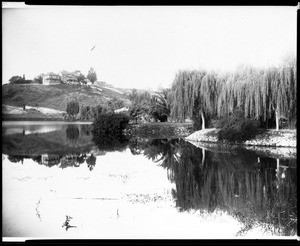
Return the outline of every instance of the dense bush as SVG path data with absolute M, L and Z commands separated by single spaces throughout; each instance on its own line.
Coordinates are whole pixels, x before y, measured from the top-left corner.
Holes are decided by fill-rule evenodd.
M 242 112 L 238 110 L 233 113 L 233 114 L 229 116 L 224 118 L 218 122 L 216 126 L 221 129 L 218 134 L 218 136 L 219 140 L 223 140 L 231 142 L 239 142 L 247 140 L 255 137 L 260 131 L 259 126 L 259 122 L 255 120 L 248 118 L 244 118 L 243 116 L 243 112 Z
M 80 119 L 85 120 L 93 120 L 97 118 L 104 110 L 99 104 L 98 106 L 94 107 L 86 106 L 82 106 L 81 108 Z
M 113 135 L 118 135 L 122 133 L 122 131 L 127 125 L 129 121 L 129 116 L 122 114 L 109 113 L 107 114 L 100 114 L 96 119 L 93 124 L 93 133 L 95 134 L 102 133 L 100 134 Z
M 30 84 L 34 82 L 33 80 L 26 80 L 22 78 L 11 82 L 11 84 Z
M 107 102 L 107 107 L 109 111 L 114 112 L 114 110 L 119 109 L 124 107 L 124 103 L 123 100 L 119 99 L 120 98 L 113 97 L 112 99 Z
M 126 147 L 128 143 L 128 139 L 122 135 L 122 131 L 127 125 L 129 121 L 129 116 L 122 114 L 109 113 L 107 114 L 101 113 L 96 119 L 93 124 L 93 128 L 92 132 L 93 136 L 92 140 L 97 146 L 99 150 L 122 150 Z
M 82 106 L 81 108 L 81 112 L 80 117 L 81 119 L 86 120 L 93 118 L 93 116 L 92 111 L 90 106 Z

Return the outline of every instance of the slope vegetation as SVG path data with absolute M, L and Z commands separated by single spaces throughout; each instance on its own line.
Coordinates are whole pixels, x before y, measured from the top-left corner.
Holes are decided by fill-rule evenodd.
M 99 85 L 91 87 L 85 86 L 79 86 L 62 84 L 56 85 L 16 85 L 6 84 L 2 86 L 2 104 L 13 106 L 21 107 L 24 105 L 29 106 L 33 106 L 44 107 L 58 110 L 65 111 L 67 106 L 67 103 L 72 100 L 78 100 L 80 105 L 91 106 L 101 105 L 102 106 L 106 106 L 108 101 L 115 97 L 123 100 L 125 106 L 130 106 L 130 101 L 126 93 L 120 93 L 121 89 L 110 89 Z

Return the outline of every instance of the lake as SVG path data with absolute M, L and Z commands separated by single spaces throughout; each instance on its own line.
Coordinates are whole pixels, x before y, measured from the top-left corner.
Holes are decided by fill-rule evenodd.
M 141 137 L 116 139 L 110 137 L 98 139 L 94 139 L 91 124 L 69 124 L 65 122 L 6 122 L 2 127 L 2 157 L 3 187 L 2 234 L 5 239 L 44 238 L 143 239 L 180 239 L 283 238 L 296 238 L 297 230 L 297 173 L 296 158 L 277 158 L 241 148 L 214 148 L 198 147 L 180 138 L 153 139 Z

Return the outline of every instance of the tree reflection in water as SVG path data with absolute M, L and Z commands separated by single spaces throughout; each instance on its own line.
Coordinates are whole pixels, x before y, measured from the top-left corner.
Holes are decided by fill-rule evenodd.
M 96 158 L 92 153 L 91 156 L 89 156 L 86 160 L 86 162 L 90 171 L 92 171 L 94 167 L 96 164 Z
M 273 228 L 277 234 L 287 236 L 296 234 L 297 222 L 297 189 L 296 184 L 297 180 L 296 171 L 296 159 L 277 160 L 273 158 L 259 156 L 254 152 L 242 149 L 209 151 L 196 147 L 189 143 L 182 140 L 174 139 L 156 139 L 142 142 L 139 145 L 136 143 L 129 146 L 136 153 L 141 153 L 151 160 L 161 163 L 159 164 L 168 170 L 168 178 L 176 184 L 176 190 L 171 191 L 176 201 L 176 205 L 182 211 L 193 209 L 211 212 L 220 209 L 227 212 L 243 223 L 244 227 L 238 234 L 242 234 L 250 229 L 258 223 L 267 229 Z
M 122 151 L 126 149 L 128 145 L 129 141 L 130 140 L 126 137 L 122 135 L 109 135 L 98 133 L 93 132 L 93 135 L 92 140 L 96 145 L 99 151 Z
M 174 183 L 176 188 L 172 192 L 177 207 L 182 211 L 193 209 L 212 212 L 218 209 L 228 212 L 244 224 L 244 228 L 240 232 L 241 234 L 248 230 L 257 222 L 265 226 L 269 226 L 276 229 L 277 233 L 281 235 L 295 235 L 297 226 L 297 176 L 295 159 L 276 159 L 259 155 L 254 152 L 241 149 L 230 150 L 221 148 L 211 151 L 196 147 L 189 143 L 179 139 L 128 139 L 122 135 L 110 136 L 93 133 L 90 125 L 84 126 L 70 126 L 65 129 L 49 133 L 33 134 L 26 135 L 16 134 L 5 136 L 2 146 L 3 154 L 6 154 L 11 162 L 23 162 L 24 158 L 30 158 L 42 165 L 50 167 L 56 165 L 60 168 L 77 167 L 86 162 L 89 169 L 93 170 L 96 163 L 96 151 L 122 151 L 129 147 L 133 155 L 142 154 L 167 170 L 170 181 Z
M 75 125 L 69 125 L 66 130 L 66 135 L 68 139 L 72 142 L 76 142 L 78 140 L 79 136 L 79 130 L 77 126 Z

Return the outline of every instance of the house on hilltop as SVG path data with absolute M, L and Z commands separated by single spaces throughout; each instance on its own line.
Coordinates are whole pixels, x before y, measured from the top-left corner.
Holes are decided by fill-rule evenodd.
M 61 79 L 60 75 L 50 72 L 51 73 L 48 73 L 44 75 L 43 74 L 42 84 L 47 85 L 59 84 L 61 83 Z
M 62 74 L 62 77 L 61 78 L 63 83 L 74 85 L 75 84 L 79 84 L 79 83 L 76 76 L 72 74 Z

